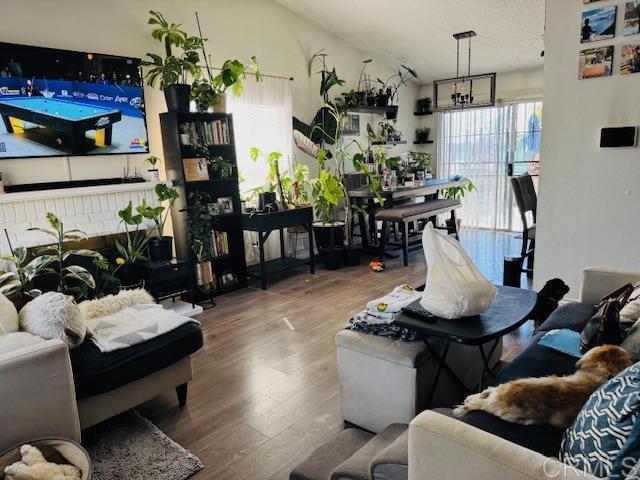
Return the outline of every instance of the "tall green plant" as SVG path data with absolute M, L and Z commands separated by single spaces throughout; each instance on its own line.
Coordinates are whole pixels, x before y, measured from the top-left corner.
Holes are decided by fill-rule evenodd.
M 164 58 L 156 53 L 146 53 L 149 59 L 141 62 L 143 66 L 151 67 L 145 76 L 149 85 L 153 87 L 159 79 L 159 88 L 164 91 L 168 86 L 178 83 L 187 83 L 189 75 L 195 80 L 199 79 L 201 75 L 199 50 L 203 47 L 204 40 L 197 36 L 191 36 L 181 29 L 182 25 L 169 22 L 160 12 L 150 10 L 148 24 L 153 26 L 151 33 L 152 37 L 163 44 L 165 52 Z M 174 49 L 180 52 L 175 54 Z
M 349 246 L 352 246 L 352 238 L 351 223 L 353 212 L 365 210 L 352 204 L 348 189 L 345 185 L 346 170 L 350 164 L 356 173 L 362 174 L 367 178 L 369 188 L 375 195 L 380 204 L 384 204 L 384 200 L 380 194 L 380 180 L 372 174 L 365 162 L 364 149 L 356 139 L 346 142 L 338 129 L 334 134 L 333 141 L 333 150 L 331 154 L 327 149 L 321 148 L 316 157 L 319 170 L 318 178 L 312 180 L 315 213 L 323 223 L 332 223 L 336 221 L 338 208 L 342 199 L 344 200 L 345 234 Z M 327 111 L 339 125 L 345 113 L 333 105 L 327 104 Z
M 95 281 L 90 272 L 80 265 L 64 265 L 68 258 L 73 255 L 78 256 L 97 258 L 102 258 L 101 254 L 92 250 L 84 249 L 67 250 L 65 245 L 69 242 L 78 242 L 86 239 L 86 234 L 78 229 L 65 230 L 63 223 L 55 214 L 48 212 L 45 217 L 50 228 L 35 228 L 29 229 L 39 231 L 48 235 L 54 239 L 55 243 L 36 250 L 40 255 L 33 260 L 36 267 L 26 276 L 30 281 L 37 275 L 45 273 L 54 274 L 58 277 L 57 292 L 64 292 L 70 289 L 68 283 L 71 279 L 85 284 L 90 288 L 95 288 Z
M 179 198 L 179 194 L 177 190 L 163 183 L 160 183 L 155 186 L 154 191 L 160 204 L 159 206 L 153 207 L 149 206 L 144 198 L 141 205 L 137 207 L 137 211 L 145 218 L 154 222 L 155 228 L 158 238 L 162 238 L 164 233 L 164 227 L 168 218 L 170 211 L 169 209 L 174 205 L 175 201 Z M 161 204 L 166 201 L 169 202 L 169 208 L 167 208 Z
M 198 261 L 211 260 L 212 244 L 211 228 L 213 220 L 206 203 L 210 201 L 209 195 L 204 192 L 190 193 L 191 204 L 187 209 L 188 214 L 187 219 L 187 229 L 188 241 L 192 251 Z

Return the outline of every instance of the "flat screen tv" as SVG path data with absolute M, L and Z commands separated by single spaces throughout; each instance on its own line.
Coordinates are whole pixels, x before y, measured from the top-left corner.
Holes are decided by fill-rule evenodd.
M 87 52 L 78 52 L 0 42 L 0 159 L 6 158 L 143 153 L 148 152 L 146 117 L 140 59 Z

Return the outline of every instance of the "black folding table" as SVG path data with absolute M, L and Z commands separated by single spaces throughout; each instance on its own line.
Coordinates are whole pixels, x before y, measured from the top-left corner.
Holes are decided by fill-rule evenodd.
M 496 377 L 489 363 L 502 337 L 518 328 L 528 320 L 536 302 L 538 294 L 534 291 L 502 286 L 498 286 L 498 293 L 489 309 L 477 316 L 449 320 L 434 316 L 425 310 L 420 304 L 420 300 L 415 301 L 403 309 L 403 313 L 393 322 L 398 326 L 415 331 L 424 342 L 431 355 L 439 363 L 428 398 L 428 406 L 431 403 L 443 369 L 466 395 L 471 392 L 445 360 L 452 342 L 478 347 L 484 366 L 478 388 L 482 390 L 485 378 L 489 375 Z M 432 337 L 444 339 L 444 348 L 440 354 L 431 342 Z M 488 342 L 493 342 L 487 354 L 484 347 Z

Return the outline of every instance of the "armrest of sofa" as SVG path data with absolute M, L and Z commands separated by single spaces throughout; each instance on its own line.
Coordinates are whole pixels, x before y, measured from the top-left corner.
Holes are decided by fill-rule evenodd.
M 67 347 L 61 340 L 49 340 L 0 355 L 0 423 L 2 430 L 0 437 L 0 452 L 4 450 L 33 439 L 55 436 L 80 441 L 80 430 L 72 371 Z
M 467 478 L 477 480 L 493 480 L 497 479 L 524 480 L 569 479 L 596 480 L 596 478 L 560 462 L 556 459 L 547 457 L 444 415 L 431 411 L 425 411 L 412 421 L 409 428 L 409 480 L 446 480 Z
M 583 274 L 580 301 L 589 304 L 598 304 L 602 297 L 629 283 L 640 281 L 640 272 L 625 271 L 614 269 L 595 267 L 588 267 L 583 270 Z

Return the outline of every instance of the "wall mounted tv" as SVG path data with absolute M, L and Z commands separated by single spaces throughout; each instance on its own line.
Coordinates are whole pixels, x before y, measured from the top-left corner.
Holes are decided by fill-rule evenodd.
M 79 52 L 22 45 L 0 42 L 0 159 L 6 158 L 141 153 L 148 152 L 146 119 L 140 59 L 86 52 Z

